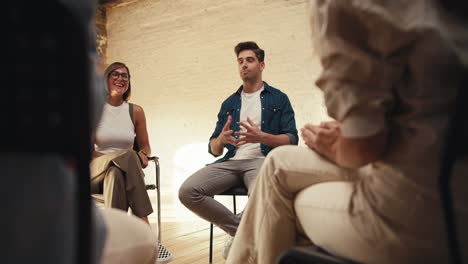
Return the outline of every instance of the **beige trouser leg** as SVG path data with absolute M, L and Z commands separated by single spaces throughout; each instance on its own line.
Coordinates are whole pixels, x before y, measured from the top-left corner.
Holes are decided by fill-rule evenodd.
M 304 231 L 314 244 L 327 251 L 332 254 L 363 263 L 394 263 L 393 261 L 380 257 L 385 255 L 378 251 L 377 246 L 371 245 L 362 239 L 363 236 L 352 226 L 349 210 L 349 204 L 353 190 L 353 183 L 349 182 L 328 182 L 314 185 L 307 188 L 300 192 L 296 197 L 294 207 L 298 218 Z
M 157 229 L 156 227 L 152 230 L 145 222 L 138 218 L 127 214 L 120 210 L 110 208 L 106 208 L 102 210 L 107 229 L 107 237 L 103 253 L 101 264 L 113 264 L 117 263 L 122 264 L 154 264 L 157 256 L 157 241 L 155 233 L 157 233 Z
M 112 208 L 116 208 L 122 210 L 127 211 L 129 206 L 128 202 L 127 193 L 125 187 L 125 182 L 124 173 L 120 169 L 115 166 L 110 166 L 108 169 L 104 178 L 103 189 L 104 203 L 105 207 Z
M 103 184 L 103 190 L 105 205 L 107 207 L 117 208 L 122 210 L 127 211 L 130 206 L 132 213 L 139 217 L 145 217 L 153 212 L 152 206 L 146 188 L 144 178 L 140 162 L 135 152 L 131 150 L 127 150 L 102 156 L 95 159 L 91 162 L 91 174 L 97 176 L 92 176 L 91 181 L 91 186 L 92 192 L 98 192 L 100 184 Z
M 356 178 L 356 173 L 351 170 L 342 169 L 329 162 L 308 148 L 293 146 L 284 146 L 275 149 L 268 155 L 258 175 L 255 188 L 244 211 L 243 217 L 237 232 L 226 263 L 238 264 L 243 263 L 276 263 L 277 258 L 282 252 L 295 245 L 298 234 L 296 218 L 293 206 L 295 196 L 300 191 L 308 186 L 327 181 L 351 181 Z

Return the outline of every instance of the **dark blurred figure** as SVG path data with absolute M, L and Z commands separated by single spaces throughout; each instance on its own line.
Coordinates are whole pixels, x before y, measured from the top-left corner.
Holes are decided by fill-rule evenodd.
M 89 179 L 89 164 L 91 156 L 91 132 L 100 117 L 104 98 L 102 79 L 96 75 L 95 67 L 97 59 L 95 47 L 94 16 L 96 5 L 95 0 L 67 0 L 31 1 L 19 0 L 4 2 L 4 43 L 6 47 L 4 54 L 4 87 L 2 91 L 5 100 L 0 106 L 4 125 L 0 131 L 0 163 L 4 188 L 0 193 L 0 198 L 3 202 L 1 224 L 3 228 L 1 253 L 2 263 L 94 264 L 101 263 L 154 263 L 156 252 L 154 248 L 156 241 L 151 229 L 143 222 L 120 211 L 114 210 L 96 210 L 90 200 Z
M 87 185 L 79 185 L 77 174 L 86 173 L 85 163 L 90 154 L 85 145 L 89 141 L 90 129 L 99 116 L 99 111 L 91 111 L 91 106 L 100 105 L 97 101 L 92 103 L 89 98 L 100 98 L 91 95 L 97 79 L 93 76 L 96 53 L 94 47 L 94 11 L 97 3 L 93 0 L 75 1 L 19 1 L 7 1 L 3 19 L 5 28 L 4 43 L 6 47 L 4 55 L 4 85 L 9 88 L 2 90 L 6 100 L 0 108 L 6 126 L 2 127 L 0 160 L 5 189 L 0 193 L 5 204 L 2 226 L 5 230 L 2 263 L 97 263 L 104 245 L 105 230 L 101 216 L 91 218 L 90 201 L 85 192 L 78 192 L 78 186 L 83 186 L 87 190 Z M 96 237 L 91 244 L 91 230 Z

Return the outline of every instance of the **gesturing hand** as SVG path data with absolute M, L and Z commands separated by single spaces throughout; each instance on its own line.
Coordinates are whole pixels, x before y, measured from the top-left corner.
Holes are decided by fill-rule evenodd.
M 227 144 L 231 144 L 235 146 L 236 144 L 236 138 L 232 135 L 233 131 L 234 130 L 230 130 L 230 125 L 232 121 L 232 119 L 231 115 L 229 115 L 225 125 L 224 126 L 219 136 L 218 137 L 222 145 Z
M 255 124 L 250 118 L 247 118 L 247 122 L 243 121 L 240 122 L 240 126 L 244 128 L 246 130 L 244 131 L 238 131 L 234 134 L 240 136 L 238 140 L 237 141 L 237 146 L 239 146 L 248 143 L 258 143 L 262 141 L 262 138 L 264 134 L 264 132 L 257 126 Z

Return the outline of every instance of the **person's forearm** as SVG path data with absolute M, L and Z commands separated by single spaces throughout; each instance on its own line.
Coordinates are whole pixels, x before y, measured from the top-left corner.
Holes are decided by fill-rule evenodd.
M 151 156 L 151 149 L 149 145 L 144 145 L 146 146 L 142 146 L 139 151 L 143 153 L 147 156 Z
M 379 132 L 381 133 L 365 138 L 345 138 L 341 136 L 336 143 L 331 146 L 330 155 L 330 159 L 334 161 L 337 165 L 348 168 L 357 168 L 378 160 L 384 152 L 386 148 L 387 138 L 386 132 Z
M 288 145 L 292 143 L 291 142 L 289 136 L 285 134 L 275 135 L 263 132 L 263 134 L 261 138 L 261 143 L 268 146 L 273 148 L 284 145 Z
M 220 142 L 219 137 L 217 138 L 213 138 L 210 142 L 210 148 L 212 155 L 214 155 L 216 157 L 220 156 L 223 152 L 224 145 Z

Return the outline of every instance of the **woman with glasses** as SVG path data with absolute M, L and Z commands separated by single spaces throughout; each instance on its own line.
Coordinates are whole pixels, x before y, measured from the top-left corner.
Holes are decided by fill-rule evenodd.
M 104 73 L 104 78 L 107 95 L 106 102 L 103 108 L 102 114 L 93 137 L 93 158 L 90 165 L 91 173 L 91 193 L 103 193 L 104 199 L 104 206 L 127 211 L 130 207 L 133 214 L 149 224 L 148 216 L 153 210 L 146 188 L 143 169 L 148 166 L 148 157 L 151 153 L 147 130 L 145 114 L 141 106 L 134 104 L 128 103 L 131 93 L 130 69 L 122 62 L 114 62 L 108 66 Z M 159 251 L 165 251 L 165 259 L 158 258 L 158 263 L 169 262 L 171 255 L 159 244 Z M 135 139 L 137 143 L 139 151 L 133 151 Z
M 105 105 L 93 139 L 93 159 L 91 163 L 91 193 L 103 193 L 105 207 L 117 208 L 126 211 L 131 207 L 132 213 L 148 223 L 148 217 L 153 211 L 146 189 L 143 170 L 148 164 L 148 156 L 151 152 L 146 125 L 145 115 L 141 106 L 133 105 L 133 111 L 130 112 L 130 106 L 128 102 L 131 92 L 130 74 L 127 66 L 119 61 L 108 66 L 104 74 L 106 84 L 107 96 Z M 139 152 L 133 151 L 135 135 L 140 148 Z

